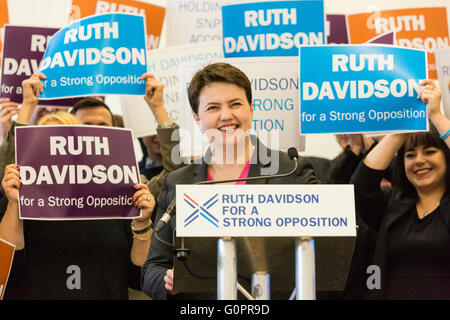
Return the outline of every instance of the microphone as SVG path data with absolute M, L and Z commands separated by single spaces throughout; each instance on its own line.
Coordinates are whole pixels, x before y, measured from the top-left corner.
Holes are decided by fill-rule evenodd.
M 287 152 L 290 159 L 293 160 L 295 159 L 298 160 L 299 156 L 298 152 L 296 148 L 291 147 L 291 148 L 288 149 L 288 152 Z
M 164 228 L 168 223 L 173 214 L 174 214 L 176 206 L 176 197 L 174 197 L 172 201 L 170 203 L 166 211 L 158 222 L 155 228 L 154 229 L 155 232 L 158 232 Z
M 297 166 L 299 155 L 296 148 L 291 147 L 291 148 L 288 149 L 288 155 L 290 159 L 294 161 Z M 294 176 L 295 185 L 297 183 L 296 181 L 296 177 Z
M 290 176 L 296 172 L 298 167 L 298 163 L 299 155 L 296 148 L 290 147 L 287 152 L 290 159 L 294 161 L 294 168 L 290 171 L 286 173 L 269 175 L 263 175 L 255 177 L 251 177 L 236 179 L 225 180 L 207 181 L 203 181 L 195 183 L 195 185 L 204 185 L 224 183 L 244 181 L 250 181 L 266 179 L 284 177 Z M 158 232 L 164 228 L 168 223 L 170 219 L 175 212 L 176 206 L 176 198 L 175 196 L 169 205 L 166 211 L 158 222 L 153 231 Z

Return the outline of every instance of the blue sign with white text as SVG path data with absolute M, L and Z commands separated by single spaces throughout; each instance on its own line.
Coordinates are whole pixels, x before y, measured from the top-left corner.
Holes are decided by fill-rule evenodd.
M 402 131 L 424 131 L 428 129 L 427 122 L 426 106 L 421 100 L 417 99 L 420 80 L 427 79 L 427 71 L 426 52 L 421 50 L 380 45 L 338 45 L 334 46 L 309 46 L 300 48 L 300 120 L 301 134 L 324 133 L 352 133 Z
M 139 78 L 147 71 L 147 59 L 146 54 L 144 16 L 116 13 L 90 16 L 73 23 L 57 32 L 49 42 L 40 66 L 40 71 L 48 77 L 44 81 L 44 90 L 39 99 L 111 94 L 145 95 L 145 82 Z
M 298 47 L 305 45 L 320 45 L 325 44 L 324 27 L 324 11 L 323 0 L 303 0 L 299 1 L 281 1 L 226 5 L 222 6 L 223 42 L 225 58 L 240 57 L 283 56 L 298 56 Z

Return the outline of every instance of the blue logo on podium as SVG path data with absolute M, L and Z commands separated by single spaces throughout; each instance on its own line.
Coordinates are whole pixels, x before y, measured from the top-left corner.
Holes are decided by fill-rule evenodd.
M 216 194 L 201 205 L 199 204 L 185 193 L 184 194 L 184 201 L 195 210 L 184 220 L 184 226 L 186 227 L 194 221 L 200 216 L 207 220 L 211 224 L 218 228 L 219 220 L 210 213 L 209 210 L 213 205 L 217 203 L 218 199 L 218 194 Z

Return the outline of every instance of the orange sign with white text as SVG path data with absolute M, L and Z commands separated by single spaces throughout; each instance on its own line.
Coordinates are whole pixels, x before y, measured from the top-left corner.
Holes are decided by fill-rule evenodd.
M 0 0 L 0 69 L 1 67 L 2 50 L 3 46 L 3 33 L 4 25 L 9 23 L 9 17 L 8 13 L 7 0 Z
M 350 43 L 355 44 L 360 44 L 382 34 L 393 31 L 395 32 L 395 45 L 399 46 L 426 50 L 428 53 L 428 73 L 430 78 L 437 79 L 436 65 L 434 51 L 437 49 L 449 47 L 449 31 L 447 17 L 446 7 L 429 7 L 427 8 L 418 8 L 391 10 L 384 10 L 371 13 L 351 14 L 347 16 Z
M 72 10 L 70 16 L 71 22 L 94 14 L 111 13 L 125 13 L 145 15 L 146 19 L 147 49 L 154 49 L 158 48 L 166 11 L 167 10 L 163 7 L 139 1 L 131 0 L 72 0 Z
M 0 300 L 2 300 L 6 287 L 7 281 L 9 277 L 15 250 L 15 246 L 1 239 L 0 240 Z

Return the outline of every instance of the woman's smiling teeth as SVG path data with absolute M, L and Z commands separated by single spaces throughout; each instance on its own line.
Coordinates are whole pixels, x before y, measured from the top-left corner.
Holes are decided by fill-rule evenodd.
M 423 175 L 429 172 L 430 171 L 432 170 L 428 168 L 424 168 L 426 169 L 420 169 L 415 172 L 417 175 Z
M 224 132 L 231 131 L 235 131 L 233 130 L 237 129 L 238 125 L 234 124 L 233 125 L 229 125 L 223 126 L 218 129 L 221 131 L 226 131 Z

